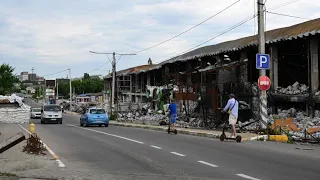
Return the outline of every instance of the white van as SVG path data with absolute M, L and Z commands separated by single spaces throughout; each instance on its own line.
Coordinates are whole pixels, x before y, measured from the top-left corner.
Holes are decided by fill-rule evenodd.
M 43 105 L 41 109 L 41 123 L 58 123 L 62 124 L 63 117 L 62 116 L 62 110 L 60 105 L 50 104 L 48 105 Z

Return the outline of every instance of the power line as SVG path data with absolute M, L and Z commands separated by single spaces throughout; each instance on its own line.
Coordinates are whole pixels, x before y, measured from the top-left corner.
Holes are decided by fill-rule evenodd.
M 242 0 L 237 0 L 237 1 L 233 3 L 227 7 L 215 14 L 211 16 L 203 21 L 188 29 L 184 31 L 179 34 L 172 37 L 164 41 L 149 47 L 133 53 L 136 54 L 153 48 L 163 44 L 182 35 L 195 28 L 209 20 L 225 11 L 230 8 Z
M 278 13 L 267 11 L 266 10 L 267 13 L 281 16 L 290 17 L 300 19 L 310 19 L 308 18 L 307 18 L 295 16 L 284 14 Z
M 174 56 L 175 57 L 179 56 L 185 53 L 193 50 L 204 44 L 206 44 L 206 43 L 215 39 L 233 30 L 234 29 L 235 29 L 240 26 L 253 19 L 258 15 L 256 14 L 251 17 L 247 18 L 244 20 L 236 24 L 219 34 L 213 37 L 208 39 L 201 43 L 179 54 Z M 172 56 L 171 58 L 173 58 Z
M 299 1 L 301 0 L 292 0 L 290 1 L 289 1 L 285 3 L 274 6 L 270 8 L 270 10 L 274 10 L 288 5 Z
M 62 73 L 63 72 L 65 72 L 69 70 L 70 69 L 68 69 L 54 73 L 45 75 L 42 77 L 50 76 Z
M 95 71 L 99 71 L 99 69 L 106 65 L 108 62 L 107 62 L 103 64 L 97 68 L 93 69 L 92 71 L 88 72 L 89 74 Z M 107 53 L 106 55 L 110 63 L 112 64 L 112 61 L 109 57 Z M 122 54 L 119 54 L 120 56 L 117 61 L 117 63 L 118 63 L 122 56 Z M 97 54 L 102 54 L 100 53 L 94 53 Z

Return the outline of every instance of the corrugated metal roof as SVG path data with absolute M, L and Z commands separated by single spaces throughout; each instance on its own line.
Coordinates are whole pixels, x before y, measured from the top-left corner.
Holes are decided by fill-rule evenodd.
M 153 67 L 153 65 L 142 65 L 134 67 L 133 67 L 119 71 L 116 74 L 116 76 L 122 76 L 132 74 L 140 73 L 144 71 L 147 71 Z M 105 75 L 105 78 L 111 78 L 112 76 L 111 72 L 110 75 L 109 73 L 106 77 Z
M 157 69 L 162 67 L 162 65 L 179 61 L 185 61 L 196 58 L 200 58 L 206 56 L 210 56 L 233 51 L 237 51 L 251 46 L 258 46 L 258 41 L 257 36 L 250 36 L 234 40 L 225 42 L 214 45 L 207 46 L 199 48 L 179 56 L 174 57 L 159 64 L 154 66 L 152 69 Z M 275 43 L 281 41 L 291 40 L 306 37 L 311 35 L 320 34 L 320 18 L 291 26 L 272 30 L 266 32 L 266 43 L 269 44 Z

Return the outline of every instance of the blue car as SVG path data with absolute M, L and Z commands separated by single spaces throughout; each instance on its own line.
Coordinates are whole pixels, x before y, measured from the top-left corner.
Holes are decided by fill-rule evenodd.
M 100 108 L 88 108 L 80 118 L 80 126 L 82 126 L 87 127 L 91 125 L 97 125 L 101 126 L 103 125 L 106 127 L 108 127 L 109 123 L 109 118 L 107 114 L 104 109 Z

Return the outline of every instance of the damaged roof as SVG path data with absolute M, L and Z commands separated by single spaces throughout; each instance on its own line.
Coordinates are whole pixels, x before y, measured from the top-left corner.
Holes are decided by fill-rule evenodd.
M 151 69 L 153 69 L 151 68 L 155 65 L 141 65 L 139 66 L 133 67 L 119 71 L 117 71 L 116 76 L 123 76 L 131 74 L 135 74 L 147 71 Z M 112 73 L 111 73 L 106 76 L 105 77 L 106 79 L 107 77 L 107 79 L 112 77 Z
M 228 41 L 213 45 L 205 46 L 186 53 L 179 56 L 174 57 L 168 60 L 164 61 L 159 64 L 154 66 L 152 69 L 156 69 L 161 68 L 162 65 L 179 61 L 185 61 L 206 56 L 210 56 L 233 51 L 238 51 L 247 47 L 254 46 L 258 46 L 258 41 L 257 36 L 250 36 L 234 40 Z M 266 44 L 270 44 L 275 43 L 281 41 L 291 40 L 306 37 L 312 35 L 320 34 L 320 18 L 312 20 L 306 22 L 287 27 L 266 31 L 265 40 L 266 38 Z

